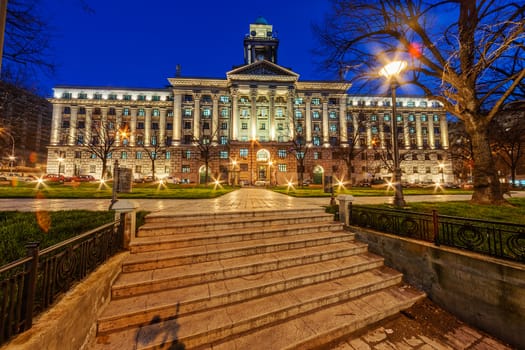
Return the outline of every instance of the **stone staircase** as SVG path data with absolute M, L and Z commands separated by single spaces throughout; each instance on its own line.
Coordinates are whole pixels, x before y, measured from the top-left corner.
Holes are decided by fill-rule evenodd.
M 397 313 L 424 297 L 423 293 L 403 284 L 401 274 L 383 265 L 383 259 L 368 252 L 366 245 L 357 241 L 321 209 L 302 209 L 298 210 L 227 212 L 221 214 L 167 215 L 149 215 L 132 245 L 130 254 L 112 288 L 111 301 L 99 319 L 95 349 L 305 349 L 325 347 L 346 335 Z

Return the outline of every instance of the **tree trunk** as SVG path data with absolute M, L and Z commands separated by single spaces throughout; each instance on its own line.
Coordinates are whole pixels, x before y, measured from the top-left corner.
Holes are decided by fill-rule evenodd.
M 102 159 L 102 170 L 101 179 L 106 179 L 107 162 L 106 159 Z
M 474 162 L 473 175 L 473 181 L 474 191 L 471 202 L 478 204 L 506 204 L 507 202 L 503 197 L 499 180 L 495 167 L 488 136 L 487 128 L 477 125 L 472 128 L 467 128 L 471 137 Z

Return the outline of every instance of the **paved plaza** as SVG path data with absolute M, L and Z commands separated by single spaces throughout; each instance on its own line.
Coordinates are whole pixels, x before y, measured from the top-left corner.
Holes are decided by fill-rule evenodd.
M 261 188 L 241 188 L 218 198 L 210 199 L 133 199 L 139 210 L 158 212 L 162 211 L 180 213 L 203 212 L 222 212 L 226 210 L 275 209 L 282 209 L 303 207 L 322 206 L 329 204 L 331 198 L 298 198 L 292 197 Z M 110 199 L 39 199 L 22 198 L 18 199 L 0 199 L 0 211 L 14 210 L 25 211 L 37 211 L 46 210 L 50 211 L 79 209 L 94 210 L 107 210 L 110 204 Z M 470 195 L 415 195 L 413 196 L 404 196 L 407 202 L 437 201 L 470 200 Z M 375 197 L 355 197 L 355 204 L 373 204 L 388 203 L 392 200 L 392 196 L 379 196 Z M 513 196 L 525 196 L 525 192 L 513 192 Z

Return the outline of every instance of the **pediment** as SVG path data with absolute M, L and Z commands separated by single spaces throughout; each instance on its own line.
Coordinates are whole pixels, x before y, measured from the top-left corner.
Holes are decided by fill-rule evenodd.
M 270 78 L 273 77 L 285 77 L 298 79 L 299 75 L 298 74 L 290 70 L 266 60 L 261 60 L 248 65 L 243 66 L 236 68 L 231 71 L 227 72 L 227 77 L 238 76 L 247 76 L 260 77 L 265 76 Z

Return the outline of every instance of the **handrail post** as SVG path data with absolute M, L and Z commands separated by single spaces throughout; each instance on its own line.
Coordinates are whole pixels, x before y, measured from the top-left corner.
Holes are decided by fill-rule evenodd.
M 439 220 L 437 210 L 433 209 L 435 210 L 432 210 L 433 231 L 433 239 L 432 239 L 435 245 L 440 245 L 439 240 Z
M 25 320 L 23 329 L 26 330 L 30 329 L 32 327 L 33 311 L 35 299 L 36 284 L 37 278 L 38 263 L 39 253 L 39 248 L 40 242 L 31 242 L 26 245 L 27 252 L 27 256 L 31 256 L 33 259 L 26 264 L 26 271 L 27 273 L 24 280 L 24 287 L 22 300 L 24 301 L 23 306 L 23 313 Z

